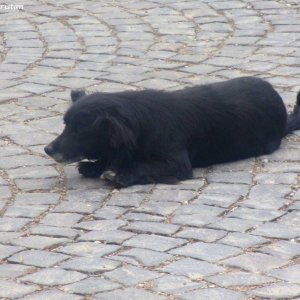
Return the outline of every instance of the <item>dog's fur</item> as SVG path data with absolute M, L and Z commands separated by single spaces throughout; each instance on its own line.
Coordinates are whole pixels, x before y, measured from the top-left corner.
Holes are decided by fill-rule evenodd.
M 171 92 L 152 90 L 86 94 L 82 91 L 72 91 L 71 96 L 73 103 L 64 116 L 65 128 L 61 135 L 46 147 L 45 151 L 57 161 L 69 163 L 89 159 L 96 162 L 79 162 L 79 172 L 86 177 L 99 177 L 105 170 L 112 170 L 117 174 L 113 179 L 117 185 L 124 186 L 157 182 L 172 182 L 192 178 L 192 168 L 206 166 L 271 153 L 279 147 L 282 139 L 286 134 L 300 128 L 299 96 L 293 112 L 288 116 L 282 99 L 268 82 L 254 77 L 244 77 L 223 82 L 193 87 Z

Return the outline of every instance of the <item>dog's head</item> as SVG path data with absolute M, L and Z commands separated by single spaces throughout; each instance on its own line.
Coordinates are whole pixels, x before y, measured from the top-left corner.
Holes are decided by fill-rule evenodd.
M 65 127 L 63 131 L 58 137 L 45 147 L 45 152 L 55 160 L 61 163 L 70 163 L 77 162 L 83 159 L 104 159 L 110 156 L 112 152 L 116 151 L 119 147 L 123 146 L 127 148 L 131 148 L 135 146 L 135 135 L 133 131 L 129 126 L 128 122 L 120 110 L 118 102 L 113 100 L 113 94 L 98 93 L 86 95 L 84 91 L 71 91 L 72 104 L 64 116 Z

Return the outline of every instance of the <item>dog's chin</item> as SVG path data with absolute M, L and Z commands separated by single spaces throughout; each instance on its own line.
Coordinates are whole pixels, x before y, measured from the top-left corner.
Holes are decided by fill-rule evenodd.
M 84 159 L 86 158 L 82 156 L 80 156 L 72 158 L 65 158 L 62 154 L 58 153 L 56 155 L 55 153 L 52 157 L 56 162 L 61 164 L 66 165 L 78 162 L 83 160 Z

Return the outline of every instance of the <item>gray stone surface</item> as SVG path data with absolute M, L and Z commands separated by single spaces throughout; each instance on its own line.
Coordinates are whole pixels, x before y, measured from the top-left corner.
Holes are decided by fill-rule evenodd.
M 32 300 L 41 299 L 73 300 L 90 299 L 150 300 L 193 299 L 279 299 L 299 298 L 300 214 L 300 191 L 299 187 L 300 149 L 299 131 L 284 138 L 279 150 L 269 155 L 194 170 L 194 178 L 175 185 L 161 184 L 139 185 L 121 189 L 114 189 L 101 179 L 87 179 L 78 174 L 75 164 L 65 166 L 58 164 L 44 154 L 44 146 L 61 132 L 63 125 L 62 115 L 70 105 L 70 89 L 107 92 L 153 88 L 172 90 L 243 76 L 256 76 L 268 79 L 283 98 L 289 112 L 293 108 L 300 83 L 299 58 L 300 53 L 299 0 L 250 1 L 202 0 L 138 1 L 104 0 L 100 2 L 83 0 L 40 1 L 31 0 L 24 3 L 24 10 L 0 8 L 0 245 L 0 298 Z
M 81 294 L 94 294 L 99 292 L 103 292 L 116 289 L 120 287 L 121 287 L 120 284 L 115 283 L 111 281 L 102 278 L 92 277 L 91 277 L 75 283 L 64 286 L 63 289 L 64 291 L 69 292 Z
M 175 275 L 183 275 L 195 280 L 203 278 L 205 276 L 207 276 L 221 272 L 225 271 L 223 267 L 204 261 L 202 261 L 190 258 L 184 258 L 177 261 L 171 263 L 166 266 L 161 268 L 162 271 Z
M 141 268 L 130 266 L 124 266 L 112 271 L 104 273 L 105 277 L 109 278 L 114 281 L 118 282 L 126 286 L 133 286 L 140 283 L 147 281 L 152 280 L 161 276 L 162 276 L 162 274 Z
M 113 270 L 119 266 L 120 266 L 120 263 L 109 259 L 104 258 L 92 257 L 76 257 L 71 259 L 70 259 L 60 264 L 61 267 L 68 270 L 73 270 L 81 272 L 94 274 L 95 273 L 100 273 Z
M 68 256 L 66 255 L 45 251 L 35 250 L 26 250 L 28 251 L 23 251 L 16 254 L 10 257 L 8 260 L 10 262 L 28 265 L 40 267 L 49 267 L 53 266 L 59 262 L 68 258 Z
M 210 243 L 196 242 L 170 251 L 170 253 L 174 254 L 183 255 L 190 257 L 196 258 L 209 261 L 210 262 L 214 262 L 225 258 L 230 256 L 237 255 L 240 251 L 241 250 L 235 247 L 217 244 Z
M 82 280 L 83 279 L 87 276 L 83 274 L 75 271 L 66 271 L 62 269 L 56 268 L 46 268 L 39 271 L 37 272 L 20 278 L 20 281 L 25 282 L 30 282 L 42 285 L 54 286 L 59 285 L 67 284 Z
M 12 281 L 4 280 L 0 280 L 0 287 L 1 285 L 0 293 L 0 297 L 7 298 L 18 298 L 24 296 L 33 292 L 37 290 L 38 288 L 38 286 L 32 285 L 27 285 L 19 283 L 16 283 Z

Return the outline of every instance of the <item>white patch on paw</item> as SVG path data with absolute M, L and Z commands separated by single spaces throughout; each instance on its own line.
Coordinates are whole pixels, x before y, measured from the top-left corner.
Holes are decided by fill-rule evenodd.
M 117 174 L 113 171 L 109 170 L 107 171 L 105 171 L 101 176 L 102 179 L 105 179 L 110 181 L 114 181 L 115 178 Z

